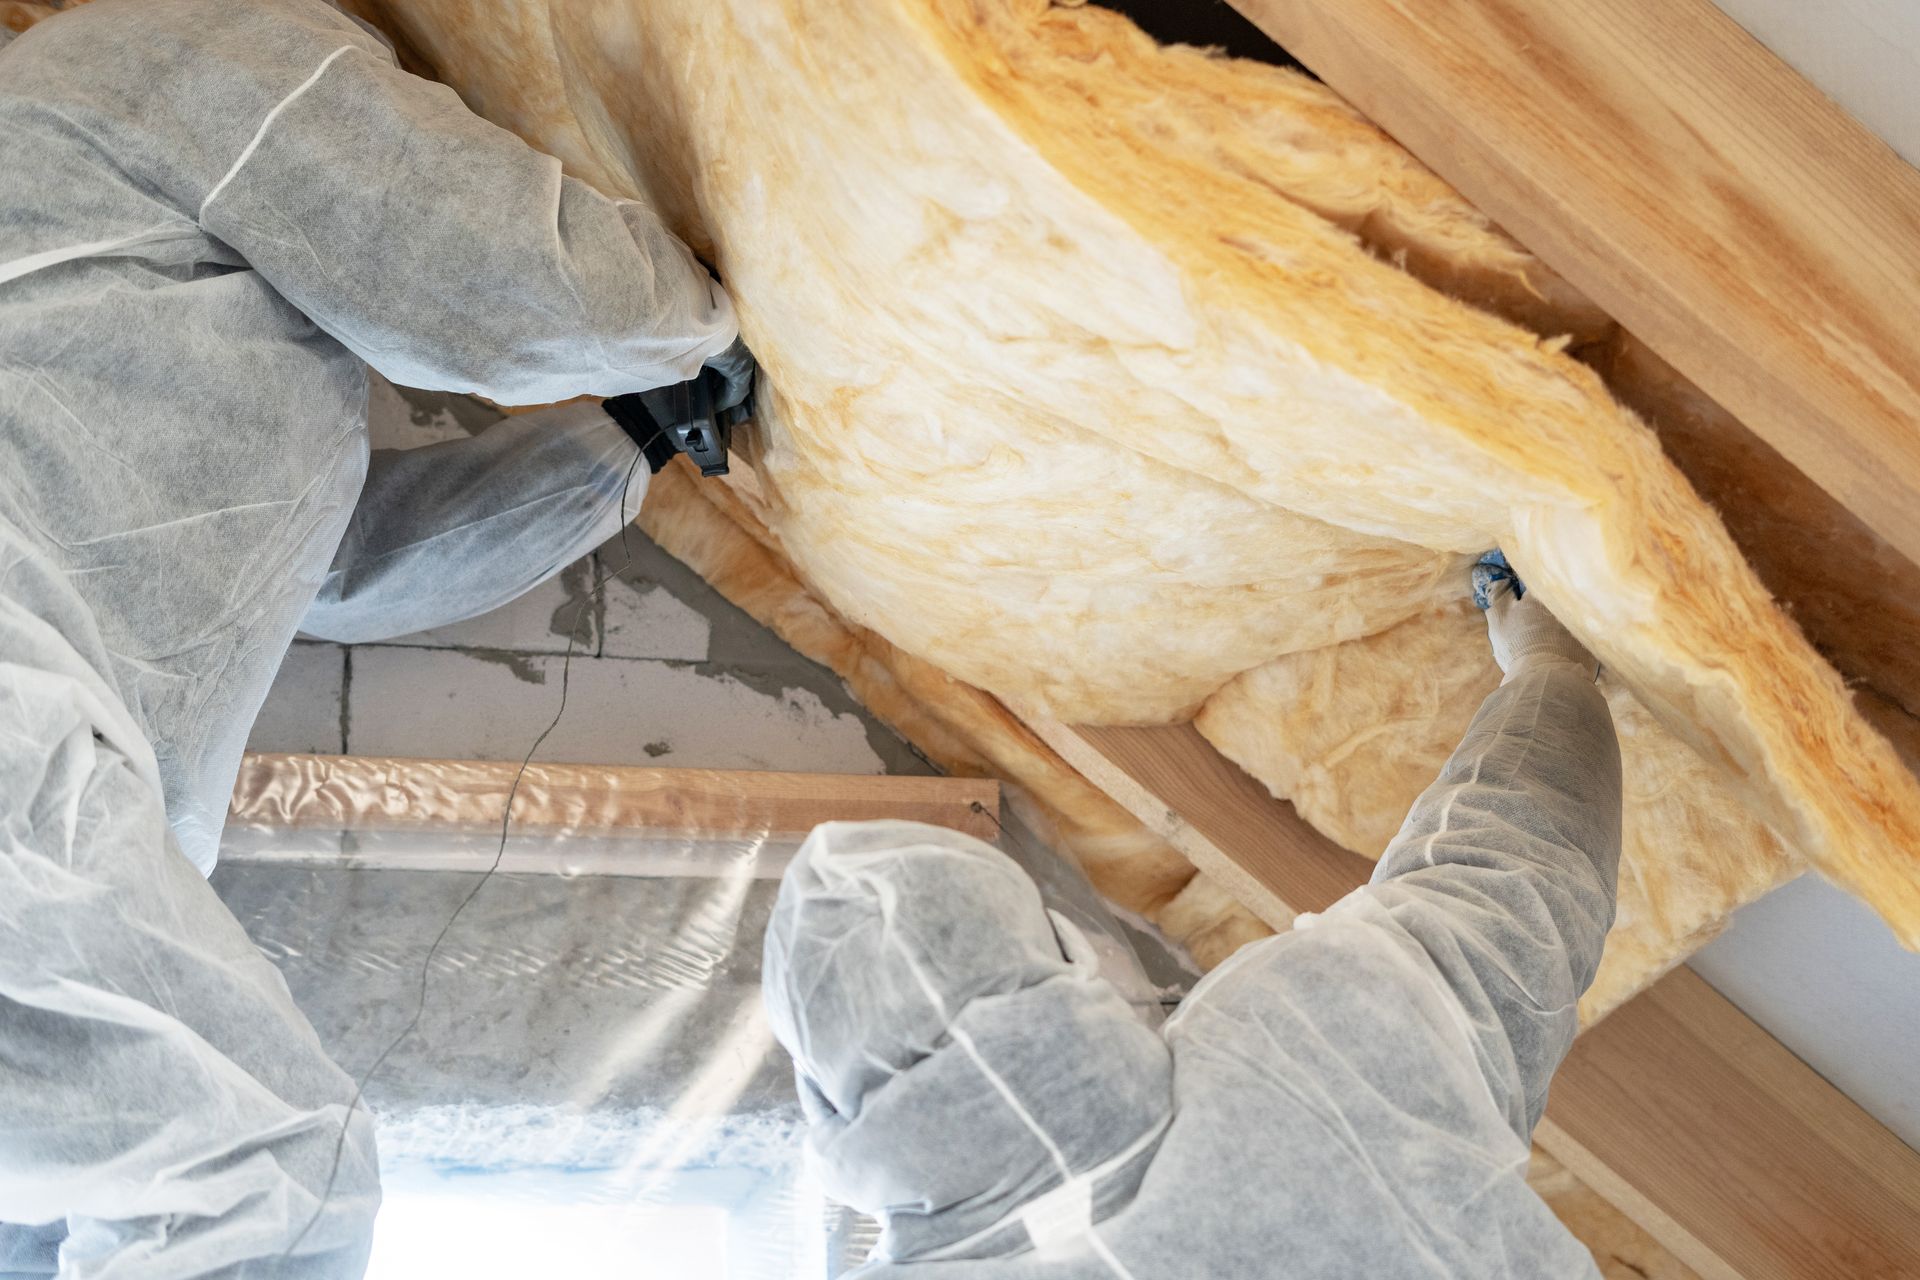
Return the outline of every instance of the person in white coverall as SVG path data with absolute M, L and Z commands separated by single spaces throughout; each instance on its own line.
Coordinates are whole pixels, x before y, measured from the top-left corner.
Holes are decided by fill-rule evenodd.
M 369 458 L 368 365 L 397 382 L 524 404 L 637 393 L 720 369 L 736 402 L 752 374 L 727 296 L 646 206 L 603 196 L 465 108 L 450 90 L 400 72 L 382 39 L 318 0 L 99 0 L 48 19 L 0 48 L 0 1271 L 78 1277 L 353 1276 L 363 1271 L 379 1196 L 372 1123 L 268 963 L 206 884 L 248 728 L 296 631 L 352 643 L 445 623 L 503 604 L 610 537 L 638 507 L 649 474 L 636 441 L 593 404 L 507 421 L 472 439 Z
M 808 1151 L 828 1194 L 882 1220 L 880 1248 L 858 1275 L 876 1280 L 1248 1280 L 1598 1277 L 1592 1258 L 1525 1183 L 1530 1135 L 1576 1029 L 1576 1002 L 1593 978 L 1613 915 L 1623 799 L 1618 744 L 1593 660 L 1532 596 L 1519 597 L 1502 561 L 1485 597 L 1495 655 L 1505 673 L 1439 778 L 1418 800 L 1367 885 L 1289 932 L 1242 949 L 1201 982 L 1161 1030 L 1144 1025 L 1103 977 L 1081 935 L 1047 910 L 1031 879 L 999 850 L 956 832 L 911 823 L 831 824 L 816 831 L 786 872 L 764 945 L 765 998 L 774 1031 L 792 1055 L 809 1126 Z

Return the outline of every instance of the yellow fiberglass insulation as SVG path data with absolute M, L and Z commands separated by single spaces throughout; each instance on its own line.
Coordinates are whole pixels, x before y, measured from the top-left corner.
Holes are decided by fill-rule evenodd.
M 1698 944 L 1734 906 L 1809 863 L 1873 903 L 1909 945 L 1920 943 L 1920 788 L 1748 569 L 1721 524 L 1597 375 L 1561 350 L 1606 332 L 1607 320 L 1326 89 L 1286 71 L 1158 46 L 1116 14 L 1035 0 L 879 0 L 854 6 L 785 0 L 389 0 L 384 16 L 469 103 L 610 192 L 646 196 L 723 271 L 765 375 L 747 485 L 725 495 L 662 497 L 653 521 L 728 519 L 773 574 L 845 643 L 836 661 L 858 689 L 892 688 L 897 708 L 971 766 L 1017 778 L 1080 828 L 1062 835 L 1110 893 L 1218 946 L 1249 932 L 1223 905 L 1188 912 L 1211 891 L 1023 732 L 1006 708 L 1089 722 L 1161 723 L 1194 715 L 1222 747 L 1340 842 L 1373 854 L 1492 678 L 1476 619 L 1459 607 L 1468 559 L 1494 545 L 1605 663 L 1631 779 L 1621 920 L 1590 1015 L 1621 999 Z

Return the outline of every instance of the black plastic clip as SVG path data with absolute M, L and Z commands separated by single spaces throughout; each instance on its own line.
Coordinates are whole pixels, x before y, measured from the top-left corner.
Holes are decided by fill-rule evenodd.
M 643 450 L 651 470 L 656 474 L 676 452 L 687 454 L 705 477 L 728 474 L 728 459 L 733 428 L 752 417 L 752 397 L 729 409 L 715 408 L 727 385 L 723 376 L 712 368 L 703 368 L 699 376 L 689 381 L 644 392 L 609 398 L 603 404 L 609 414 Z

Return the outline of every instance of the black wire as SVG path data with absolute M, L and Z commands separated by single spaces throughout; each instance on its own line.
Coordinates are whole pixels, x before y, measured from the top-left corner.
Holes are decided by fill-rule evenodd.
M 987 817 L 993 822 L 998 835 L 1011 839 L 1021 850 L 1031 856 L 1032 851 L 1018 835 L 1004 824 L 996 813 L 977 800 L 969 802 L 969 810 Z
M 499 845 L 494 860 L 447 919 L 435 937 L 422 964 L 416 1007 L 407 1023 L 359 1078 L 337 1140 L 328 1177 L 316 1210 L 282 1254 L 282 1261 L 291 1257 L 325 1211 L 335 1185 L 353 1115 L 360 1107 L 366 1086 L 391 1055 L 416 1029 L 423 1016 L 432 961 L 456 921 L 500 867 L 508 841 L 513 801 L 535 754 L 560 722 L 566 709 L 571 661 L 588 606 L 603 600 L 606 585 L 627 573 L 634 561 L 628 537 L 630 525 L 626 507 L 632 479 L 644 458 L 649 440 L 635 457 L 623 479 L 619 501 L 621 545 L 624 559 L 618 569 L 600 574 L 577 607 L 563 659 L 560 702 L 552 719 L 533 742 L 513 777 L 503 810 Z

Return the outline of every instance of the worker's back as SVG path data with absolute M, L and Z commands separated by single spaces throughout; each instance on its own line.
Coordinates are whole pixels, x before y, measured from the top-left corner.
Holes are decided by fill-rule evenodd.
M 646 206 L 612 200 L 562 175 L 558 163 L 468 112 L 449 88 L 399 73 L 384 42 L 319 0 L 97 0 L 39 24 L 0 51 L 0 129 L 9 177 L 0 194 L 0 454 L 26 482 L 0 486 L 0 518 L 30 531 L 96 616 L 116 686 L 158 755 L 173 829 L 195 864 L 210 870 L 246 731 L 339 546 L 366 470 L 366 363 L 403 385 L 476 392 L 513 404 L 642 391 L 688 378 L 737 336 L 729 300 Z

